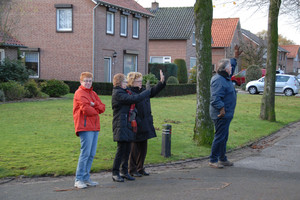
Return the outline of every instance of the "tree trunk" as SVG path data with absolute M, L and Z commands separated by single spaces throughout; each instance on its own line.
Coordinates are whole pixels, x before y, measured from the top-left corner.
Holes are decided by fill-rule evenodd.
M 196 51 L 197 57 L 196 65 L 197 67 L 197 106 L 195 123 L 194 132 L 194 140 L 199 144 L 211 144 L 213 140 L 214 134 L 214 127 L 211 119 L 209 114 L 210 96 L 210 81 L 212 74 L 211 40 L 211 29 L 213 13 L 212 0 L 197 0 L 194 6 L 195 26 Z
M 262 99 L 260 117 L 261 119 L 271 121 L 276 121 L 275 112 L 275 89 L 276 69 L 277 63 L 278 41 L 278 19 L 279 11 L 281 3 L 281 0 L 270 0 L 269 10 L 268 23 L 268 36 L 267 59 L 266 72 L 265 80 L 264 91 Z

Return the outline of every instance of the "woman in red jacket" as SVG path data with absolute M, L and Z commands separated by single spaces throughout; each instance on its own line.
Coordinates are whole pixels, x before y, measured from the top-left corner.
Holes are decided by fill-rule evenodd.
M 97 142 L 100 129 L 100 119 L 99 115 L 105 111 L 105 104 L 103 104 L 97 94 L 93 90 L 92 86 L 92 82 L 93 74 L 89 72 L 82 72 L 80 78 L 80 82 L 81 84 L 75 93 L 73 103 L 73 115 L 76 135 L 80 137 L 81 145 L 81 150 L 78 162 L 77 171 L 76 169 L 75 187 L 80 188 L 85 188 L 88 186 L 95 186 L 99 184 L 91 180 L 90 177 L 90 172 L 93 160 L 96 153 L 97 146 Z

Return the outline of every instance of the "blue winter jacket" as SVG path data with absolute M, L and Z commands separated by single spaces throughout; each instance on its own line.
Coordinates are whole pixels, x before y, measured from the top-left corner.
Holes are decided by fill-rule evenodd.
M 210 90 L 211 94 L 210 101 L 210 115 L 211 119 L 217 119 L 219 114 L 220 114 L 220 110 L 223 106 L 225 109 L 225 114 L 224 118 L 233 118 L 235 108 L 236 104 L 236 92 L 231 80 L 229 76 L 225 77 L 217 73 L 217 74 L 212 77 L 211 81 Z

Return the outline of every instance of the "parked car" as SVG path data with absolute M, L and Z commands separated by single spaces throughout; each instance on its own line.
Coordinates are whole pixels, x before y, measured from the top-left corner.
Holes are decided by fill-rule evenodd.
M 297 94 L 298 94 L 300 87 L 299 81 L 297 80 L 296 76 L 292 75 L 280 74 L 276 74 L 275 87 L 275 93 L 282 93 L 286 95 L 287 96 L 291 96 Z M 246 86 L 246 90 L 251 94 L 257 94 L 264 91 L 264 81 L 265 77 L 263 77 L 258 80 L 252 81 L 250 81 Z
M 299 75 L 298 73 L 297 78 L 300 83 L 300 74 Z
M 239 72 L 231 77 L 231 79 L 234 85 L 238 85 L 239 86 L 244 83 L 245 83 L 246 70 L 243 70 Z M 262 71 L 262 77 L 264 77 L 266 73 L 266 69 L 261 69 Z

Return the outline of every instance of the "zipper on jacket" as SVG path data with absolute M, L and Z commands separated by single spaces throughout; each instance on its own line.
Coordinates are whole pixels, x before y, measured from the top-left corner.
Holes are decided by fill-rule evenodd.
M 84 127 L 86 127 L 86 124 L 87 116 L 84 116 Z

